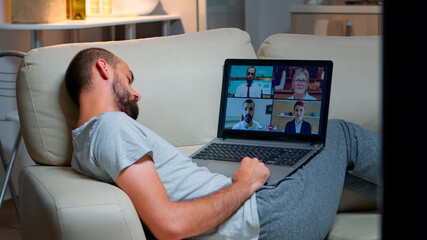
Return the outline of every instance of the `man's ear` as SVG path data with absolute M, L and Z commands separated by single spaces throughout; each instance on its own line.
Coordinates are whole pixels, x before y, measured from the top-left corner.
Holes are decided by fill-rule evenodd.
M 103 59 L 99 59 L 96 63 L 96 67 L 101 76 L 106 80 L 110 78 L 110 73 L 109 71 L 107 62 Z

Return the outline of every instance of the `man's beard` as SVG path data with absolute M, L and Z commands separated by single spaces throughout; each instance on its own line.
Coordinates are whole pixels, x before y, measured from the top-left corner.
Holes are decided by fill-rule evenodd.
M 135 120 L 138 118 L 139 112 L 139 108 L 138 106 L 136 97 L 131 98 L 133 97 L 132 96 L 129 92 L 125 92 L 121 85 L 117 75 L 116 74 L 113 84 L 113 93 L 114 95 L 116 100 L 116 104 L 120 111 L 121 111 L 127 114 L 127 115 Z
M 246 114 L 244 117 L 244 121 L 248 123 L 250 123 L 251 122 L 253 117 L 249 114 Z

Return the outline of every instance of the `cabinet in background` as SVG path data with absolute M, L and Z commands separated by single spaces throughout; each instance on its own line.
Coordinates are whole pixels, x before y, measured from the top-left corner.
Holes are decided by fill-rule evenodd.
M 291 15 L 291 32 L 301 34 L 329 35 L 334 36 L 359 35 L 359 36 L 370 35 L 382 35 L 382 10 L 381 6 L 369 6 L 325 5 L 294 5 L 290 7 Z

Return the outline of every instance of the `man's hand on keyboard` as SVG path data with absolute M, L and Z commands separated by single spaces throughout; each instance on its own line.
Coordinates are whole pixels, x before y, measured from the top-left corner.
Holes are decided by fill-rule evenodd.
M 260 187 L 264 185 L 268 178 L 270 174 L 270 170 L 261 162 L 256 158 L 245 157 L 243 158 L 239 167 L 234 173 L 232 178 L 234 183 L 240 182 L 241 183 L 245 183 L 250 185 L 253 192 L 257 191 Z

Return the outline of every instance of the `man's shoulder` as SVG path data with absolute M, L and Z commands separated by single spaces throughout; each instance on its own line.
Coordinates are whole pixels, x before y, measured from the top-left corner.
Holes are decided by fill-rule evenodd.
M 73 169 L 87 176 L 103 181 L 113 183 L 121 170 L 130 165 L 146 154 L 151 151 L 151 145 L 150 138 L 146 137 L 147 133 L 143 127 L 125 114 L 120 112 L 105 112 L 90 120 L 78 135 L 73 136 L 73 142 L 74 150 L 71 164 Z
M 104 128 L 105 127 L 111 129 L 125 129 L 137 127 L 141 129 L 142 125 L 138 123 L 138 122 L 131 118 L 126 114 L 122 112 L 104 112 L 98 116 L 97 123 L 100 127 Z
M 239 129 L 243 128 L 243 121 L 239 122 L 238 123 L 234 125 L 232 129 Z
M 97 116 L 97 120 L 100 122 L 104 123 L 113 122 L 111 123 L 122 122 L 133 122 L 134 120 L 128 116 L 128 115 L 123 112 L 104 112 Z
M 72 132 L 74 139 L 80 141 L 87 137 L 99 139 L 106 139 L 114 137 L 120 134 L 120 135 L 138 132 L 143 129 L 143 126 L 138 123 L 134 120 L 122 112 L 105 112 L 91 119 L 83 125 Z
M 258 84 L 254 83 L 253 86 L 257 89 L 262 90 L 262 87 Z
M 242 89 L 246 89 L 247 87 L 247 83 L 243 83 L 241 84 L 236 87 L 236 91 L 237 89 L 241 90 Z

